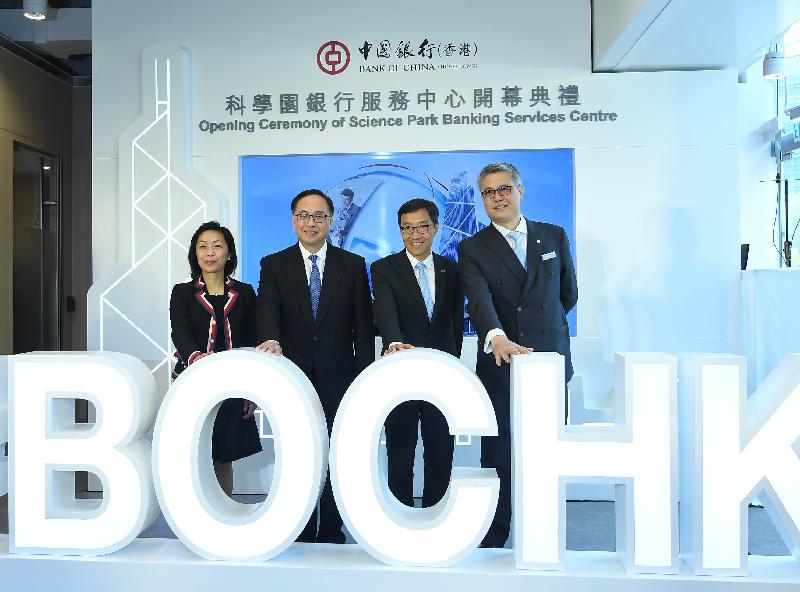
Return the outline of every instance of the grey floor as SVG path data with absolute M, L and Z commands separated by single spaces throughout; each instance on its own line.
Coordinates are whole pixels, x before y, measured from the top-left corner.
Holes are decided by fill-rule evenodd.
M 573 550 L 590 550 L 613 551 L 615 547 L 615 515 L 613 502 L 600 502 L 584 501 L 567 503 L 567 548 Z M 789 555 L 788 550 L 773 525 L 765 510 L 759 507 L 749 507 L 749 551 L 755 555 Z M 176 538 L 161 514 L 156 521 L 139 536 L 143 538 Z M 8 496 L 2 496 L 0 500 L 0 533 L 8 534 Z M 238 501 L 245 503 L 258 503 L 264 496 L 235 496 Z

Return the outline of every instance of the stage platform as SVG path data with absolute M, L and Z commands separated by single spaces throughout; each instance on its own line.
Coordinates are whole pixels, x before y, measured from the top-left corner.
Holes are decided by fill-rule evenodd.
M 504 549 L 478 549 L 458 565 L 448 568 L 404 568 L 385 565 L 374 559 L 356 545 L 317 545 L 297 543 L 277 558 L 265 563 L 207 561 L 196 556 L 175 539 L 137 539 L 125 549 L 104 557 L 63 557 L 8 554 L 8 535 L 0 535 L 0 577 L 5 591 L 29 590 L 69 592 L 165 590 L 217 591 L 263 587 L 277 591 L 299 591 L 319 589 L 342 591 L 380 590 L 384 592 L 417 592 L 449 590 L 464 592 L 499 590 L 506 592 L 540 590 L 551 592 L 625 592 L 672 591 L 676 589 L 707 592 L 729 590 L 761 592 L 800 590 L 800 566 L 790 557 L 750 556 L 749 577 L 694 576 L 684 564 L 678 576 L 627 575 L 613 553 L 594 551 L 567 551 L 568 572 L 514 570 L 512 551 Z

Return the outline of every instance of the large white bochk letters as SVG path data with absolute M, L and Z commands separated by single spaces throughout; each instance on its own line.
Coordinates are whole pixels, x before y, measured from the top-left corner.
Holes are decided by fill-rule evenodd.
M 617 553 L 628 572 L 678 573 L 678 499 L 676 358 L 662 354 L 616 354 L 616 417 L 613 426 L 565 426 L 564 359 L 559 353 L 536 353 L 529 356 L 515 356 L 512 365 L 512 421 L 514 456 L 514 506 L 516 564 L 518 568 L 565 569 L 566 539 L 566 483 L 571 482 L 616 483 Z
M 157 508 L 150 467 L 150 444 L 141 437 L 152 424 L 158 403 L 154 378 L 140 361 L 128 355 L 115 353 L 19 354 L 9 358 L 10 489 L 9 504 L 10 535 L 9 550 L 14 553 L 101 555 L 123 548 L 155 519 Z M 102 482 L 104 494 L 102 502 L 74 499 L 73 473 L 80 470 L 94 472 Z M 95 406 L 96 424 L 74 424 L 74 399 L 87 399 Z
M 435 506 L 423 509 L 406 507 L 393 496 L 378 470 L 378 445 L 381 428 L 387 416 L 396 405 L 409 400 L 425 400 L 437 406 L 447 419 L 451 435 L 497 435 L 497 426 L 493 408 L 484 388 L 475 375 L 453 356 L 434 350 L 419 348 L 383 358 L 362 372 L 352 384 L 340 405 L 333 428 L 330 459 L 332 484 L 338 507 L 349 532 L 371 555 L 387 563 L 405 565 L 447 565 L 457 562 L 475 548 L 486 533 L 497 504 L 500 484 L 493 469 L 453 468 L 450 486 L 444 498 Z
M 241 559 L 266 560 L 278 554 L 292 543 L 305 525 L 316 503 L 326 474 L 328 445 L 325 416 L 313 385 L 297 367 L 284 358 L 241 349 L 214 354 L 191 365 L 172 385 L 159 412 L 154 434 L 153 459 L 154 482 L 164 516 L 180 540 L 197 554 L 212 559 Z M 275 438 L 275 463 L 272 486 L 266 501 L 258 505 L 241 504 L 224 495 L 212 471 L 211 436 L 216 412 L 223 399 L 241 397 L 253 401 L 266 413 Z
M 289 360 L 246 349 L 214 354 L 191 365 L 170 388 L 158 412 L 152 449 L 143 436 L 153 423 L 159 401 L 154 378 L 145 365 L 129 355 L 109 353 L 43 353 L 8 356 L 10 516 L 9 551 L 13 554 L 101 555 L 124 548 L 153 520 L 159 505 L 174 532 L 187 547 L 204 558 L 265 561 L 281 553 L 295 540 L 315 505 L 325 477 L 328 454 L 327 426 L 320 402 L 309 379 Z M 795 558 L 800 557 L 800 423 L 800 354 L 788 355 L 747 401 L 744 358 L 699 353 L 682 359 L 678 381 L 676 357 L 663 354 L 617 354 L 615 424 L 564 426 L 564 359 L 553 352 L 514 357 L 511 368 L 515 508 L 514 560 L 519 569 L 565 569 L 565 489 L 568 482 L 617 483 L 617 551 L 627 572 L 678 574 L 678 536 L 681 555 L 695 574 L 747 575 L 747 502 L 758 493 Z M 455 468 L 444 500 L 430 508 L 408 508 L 393 497 L 379 468 L 379 433 L 388 413 L 402 401 L 422 399 L 440 407 L 453 435 L 495 436 L 498 424 L 481 381 L 456 358 L 437 351 L 419 348 L 380 359 L 359 375 L 347 391 L 335 419 L 330 450 L 331 476 L 336 500 L 349 531 L 367 552 L 382 562 L 397 565 L 447 566 L 465 558 L 485 535 L 497 503 L 499 483 L 493 469 Z M 238 504 L 223 493 L 213 473 L 210 451 L 214 417 L 222 400 L 232 397 L 250 398 L 266 413 L 275 437 L 276 457 L 273 484 L 264 504 Z M 90 470 L 102 480 L 103 500 L 75 500 L 73 472 Z M 97 411 L 95 424 L 75 424 L 74 400 L 88 399 Z M 680 423 L 681 512 L 678 530 L 678 427 Z

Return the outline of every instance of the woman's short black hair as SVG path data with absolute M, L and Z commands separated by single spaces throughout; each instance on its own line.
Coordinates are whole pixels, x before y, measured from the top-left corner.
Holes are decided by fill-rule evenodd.
M 220 232 L 223 236 L 229 251 L 229 259 L 225 265 L 224 272 L 226 277 L 232 275 L 238 265 L 238 261 L 234 239 L 231 231 L 227 228 L 221 225 L 216 221 L 208 221 L 199 226 L 192 236 L 189 248 L 188 259 L 192 280 L 201 276 L 202 272 L 197 259 L 196 248 L 199 237 L 202 233 L 208 230 L 214 230 Z

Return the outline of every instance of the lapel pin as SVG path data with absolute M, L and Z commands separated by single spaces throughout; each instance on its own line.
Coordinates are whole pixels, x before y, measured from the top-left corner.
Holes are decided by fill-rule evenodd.
M 537 244 L 540 244 L 541 242 L 540 238 L 539 240 L 538 238 L 536 241 Z

